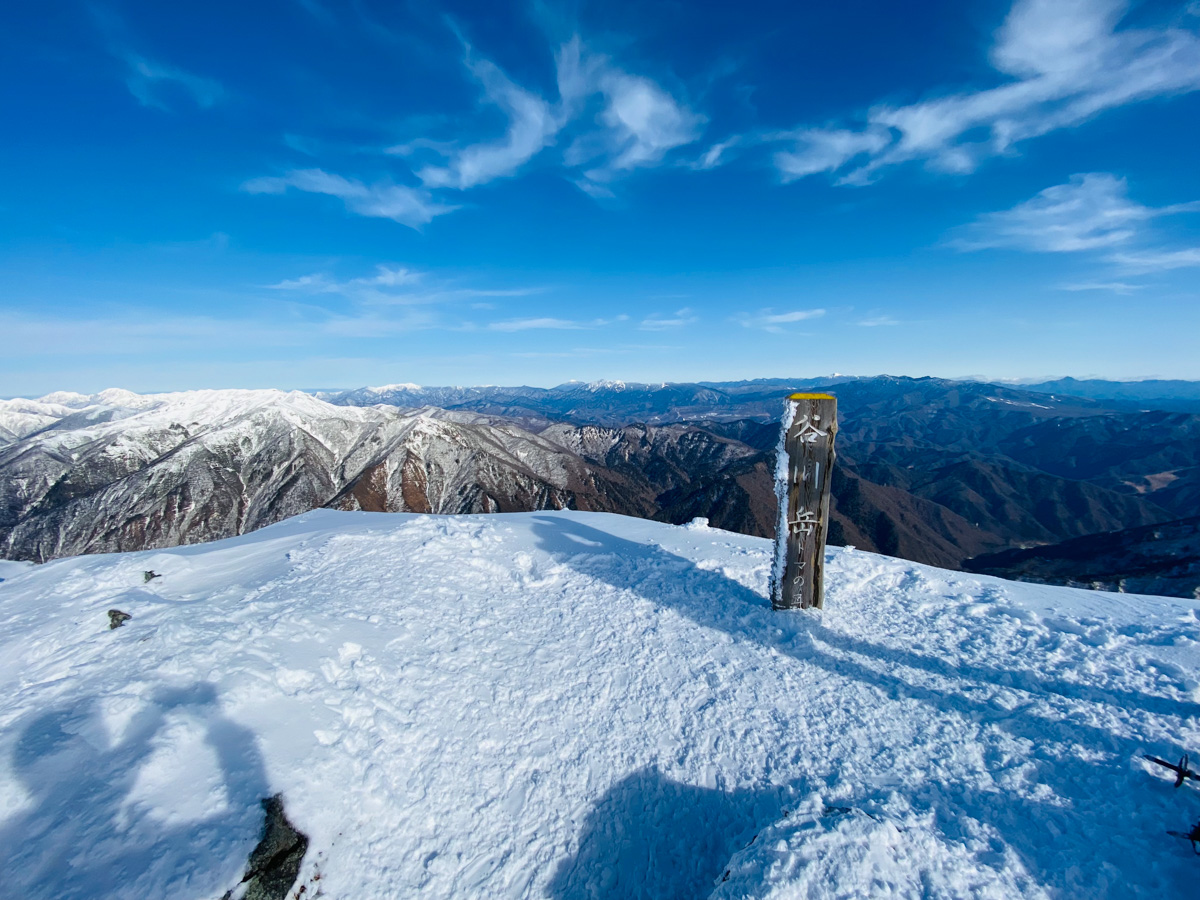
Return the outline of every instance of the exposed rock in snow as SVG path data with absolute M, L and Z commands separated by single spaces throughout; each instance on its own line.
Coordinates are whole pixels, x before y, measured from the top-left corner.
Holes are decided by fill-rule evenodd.
M 296 881 L 309 844 L 307 836 L 298 831 L 287 818 L 282 795 L 278 794 L 262 801 L 265 819 L 262 838 L 251 854 L 242 881 L 247 887 L 239 900 L 285 900 Z M 223 900 L 232 900 L 235 891 L 231 890 L 224 895 Z
M 827 608 L 820 614 L 772 612 L 765 598 L 770 542 L 708 528 L 683 528 L 597 513 L 549 512 L 496 516 L 377 515 L 320 510 L 217 544 L 0 567 L 0 857 L 6 893 L 27 900 L 211 900 L 237 885 L 262 829 L 261 798 L 284 793 L 291 822 L 310 839 L 298 879 L 309 895 L 362 900 L 415 896 L 456 898 L 715 897 L 1106 897 L 1189 897 L 1197 870 L 1190 847 L 1163 832 L 1191 827 L 1196 804 L 1141 753 L 1173 758 L 1200 746 L 1200 623 L 1196 602 L 1000 582 L 853 551 L 829 552 Z M 135 618 L 108 632 L 102 613 L 117 604 Z

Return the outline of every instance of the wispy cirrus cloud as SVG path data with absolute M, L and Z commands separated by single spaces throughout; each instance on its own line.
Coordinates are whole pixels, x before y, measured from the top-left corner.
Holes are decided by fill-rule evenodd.
M 869 317 L 858 322 L 857 324 L 862 327 L 879 327 L 894 326 L 899 324 L 898 320 L 891 316 L 885 315 L 878 315 Z
M 424 274 L 406 267 L 382 265 L 376 265 L 376 273 L 371 276 L 358 277 L 346 280 L 338 280 L 326 273 L 315 273 L 281 281 L 267 287 L 272 290 L 299 291 L 307 293 L 352 294 L 367 289 L 391 289 L 403 287 L 407 288 L 422 281 Z
M 758 329 L 771 333 L 783 333 L 787 330 L 784 326 L 824 316 L 826 311 L 822 309 L 797 310 L 781 312 L 768 308 L 753 314 L 744 314 L 736 319 L 744 327 Z
M 1110 258 L 1112 262 L 1131 274 L 1144 274 L 1184 268 L 1200 267 L 1200 247 L 1191 247 L 1173 250 L 1152 250 L 1114 253 Z
M 639 326 L 640 331 L 665 331 L 678 329 L 697 322 L 698 318 L 690 308 L 681 308 L 671 316 L 666 316 L 659 314 L 653 314 L 643 319 Z
M 121 53 L 121 57 L 127 66 L 126 85 L 133 96 L 144 106 L 164 111 L 172 111 L 168 101 L 172 92 L 186 94 L 199 108 L 206 109 L 217 104 L 225 95 L 225 90 L 219 82 L 213 79 L 196 75 L 179 68 L 150 60 L 137 54 Z
M 282 194 L 289 188 L 339 197 L 353 214 L 387 218 L 415 228 L 459 207 L 442 199 L 447 191 L 466 191 L 518 173 L 568 132 L 572 142 L 556 161 L 568 178 L 594 197 L 612 197 L 611 184 L 630 171 L 660 165 L 671 151 L 698 139 L 705 119 L 652 79 L 626 71 L 605 55 L 591 52 L 577 36 L 561 46 L 556 56 L 558 98 L 550 99 L 513 81 L 495 62 L 477 56 L 464 40 L 464 66 L 482 88 L 485 107 L 502 110 L 508 121 L 502 137 L 480 141 L 438 138 L 425 134 L 385 147 L 384 154 L 408 160 L 420 188 L 385 180 L 372 184 L 317 168 L 290 171 L 284 175 L 255 178 L 243 183 L 243 189 L 251 193 Z M 439 127 L 454 126 L 459 132 L 472 130 L 473 123 L 446 119 Z M 312 154 L 318 145 L 307 139 L 297 149 Z M 725 147 L 709 150 L 713 166 Z
M 172 101 L 184 96 L 201 109 L 210 109 L 226 97 L 226 91 L 219 81 L 149 57 L 134 50 L 138 43 L 119 15 L 112 8 L 89 4 L 85 8 L 93 24 L 101 34 L 108 53 L 125 66 L 125 85 L 136 100 L 143 106 L 166 112 L 172 111 Z
M 628 320 L 628 316 L 621 315 L 610 319 L 574 320 L 552 317 L 528 317 L 494 321 L 483 326 L 485 330 L 509 333 L 532 330 L 583 330 L 601 327 Z
M 772 136 L 795 143 L 791 151 L 781 151 L 775 154 L 774 162 L 784 181 L 790 181 L 817 173 L 836 170 L 849 160 L 864 154 L 873 154 L 882 151 L 891 141 L 891 134 L 884 128 L 870 128 L 861 132 L 844 129 L 803 128 L 793 132 Z
M 1159 218 L 1200 211 L 1200 200 L 1151 208 L 1129 198 L 1127 181 L 1107 173 L 1076 174 L 1066 183 L 1050 187 L 1010 209 L 985 214 L 963 229 L 947 243 L 965 252 L 997 248 L 1049 253 L 1094 253 L 1101 260 L 1131 275 L 1200 266 L 1200 247 L 1165 247 L 1160 236 L 1147 224 Z M 1062 286 L 1066 290 L 1105 289 L 1124 293 L 1136 287 L 1123 282 L 1105 281 Z
M 548 102 L 539 96 L 518 86 L 495 64 L 487 60 L 472 60 L 468 52 L 467 66 L 484 88 L 486 98 L 508 116 L 509 124 L 504 138 L 496 141 L 449 148 L 446 165 L 426 165 L 415 173 L 427 187 L 464 190 L 499 178 L 513 175 L 530 159 L 552 143 L 562 123 L 558 115 Z M 392 152 L 402 154 L 417 149 L 436 147 L 427 143 L 392 148 Z
M 996 34 L 989 60 L 1004 82 L 996 87 L 958 91 L 903 106 L 880 104 L 869 111 L 861 125 L 805 128 L 782 136 L 795 141 L 795 149 L 777 154 L 774 161 L 785 181 L 821 172 L 842 173 L 842 183 L 866 183 L 887 166 L 920 159 L 936 171 L 970 173 L 987 157 L 1009 152 L 1016 144 L 1060 129 L 1076 126 L 1106 111 L 1136 102 L 1200 89 L 1200 34 L 1178 25 L 1152 28 L 1119 28 L 1130 5 L 1126 0 L 1017 0 Z
M 743 142 L 745 138 L 740 135 L 735 135 L 710 146 L 700 157 L 683 163 L 688 168 L 699 171 L 709 170 L 722 165 L 729 160 L 731 155 L 729 151 Z
M 1085 282 L 1064 284 L 1059 286 L 1060 290 L 1072 292 L 1100 291 L 1126 295 L 1131 294 L 1146 287 L 1145 285 L 1133 284 L 1122 282 L 1111 281 L 1109 282 Z
M 116 358 L 146 359 L 151 347 L 153 354 L 208 355 L 215 349 L 237 350 L 244 355 L 267 348 L 324 347 L 330 339 L 382 339 L 447 326 L 429 310 L 408 308 L 387 314 L 369 310 L 353 310 L 341 313 L 311 308 L 301 309 L 276 304 L 263 309 L 249 309 L 235 318 L 197 315 L 178 315 L 154 306 L 114 308 L 80 316 L 49 313 L 42 315 L 0 311 L 0 326 L 14 343 L 9 358 L 61 358 L 74 360 L 99 353 Z
M 1186 203 L 1157 208 L 1148 207 L 1129 198 L 1127 181 L 1107 173 L 1074 174 L 1067 183 L 1047 187 L 1032 198 L 1006 210 L 984 214 L 970 225 L 952 243 L 960 249 L 1011 248 L 1045 252 L 1071 252 L 1100 249 L 1126 244 L 1137 235 L 1140 224 L 1161 216 L 1200 210 L 1200 203 Z
M 463 190 L 514 174 L 567 131 L 571 140 L 559 162 L 575 172 L 571 179 L 592 196 L 612 196 L 608 184 L 631 170 L 659 165 L 670 151 L 697 140 L 705 120 L 651 78 L 627 72 L 605 55 L 591 51 L 577 35 L 558 48 L 556 59 L 558 97 L 552 101 L 517 84 L 490 60 L 474 58 L 468 45 L 465 65 L 482 86 L 487 103 L 505 112 L 509 126 L 500 140 L 466 144 L 420 138 L 389 148 L 390 153 L 406 156 L 429 151 L 444 158 L 444 164 L 422 166 L 416 174 L 427 187 Z
M 293 295 L 317 297 L 324 295 L 341 297 L 363 306 L 409 306 L 470 301 L 480 298 L 513 298 L 545 293 L 550 288 L 543 286 L 504 288 L 486 288 L 463 286 L 457 280 L 414 269 L 406 266 L 378 264 L 373 274 L 349 278 L 338 278 L 327 272 L 318 272 L 284 280 L 265 286 L 267 290 L 285 292 Z M 491 309 L 492 303 L 471 303 L 472 309 Z
M 319 169 L 292 170 L 283 176 L 269 176 L 252 179 L 242 184 L 243 191 L 254 194 L 281 194 L 292 188 L 305 192 L 327 195 L 341 199 L 348 210 L 359 215 L 389 219 L 416 229 L 440 215 L 453 211 L 457 207 L 434 199 L 428 191 L 384 181 L 371 185 Z
M 575 138 L 566 151 L 563 162 L 569 167 L 583 170 L 576 184 L 594 196 L 602 196 L 609 192 L 604 186 L 631 170 L 659 165 L 670 151 L 692 143 L 700 137 L 706 117 L 693 111 L 655 81 L 643 76 L 632 74 L 615 65 L 609 57 L 591 52 L 577 35 L 561 47 L 557 57 L 558 84 L 564 113 L 571 119 L 581 115 L 594 97 L 601 103 L 594 123 L 602 127 L 591 129 Z

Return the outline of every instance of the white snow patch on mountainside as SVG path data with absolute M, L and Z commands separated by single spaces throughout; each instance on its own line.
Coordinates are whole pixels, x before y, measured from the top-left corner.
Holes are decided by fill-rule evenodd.
M 282 791 L 290 820 L 311 838 L 297 887 L 329 898 L 496 897 L 510 898 L 1181 897 L 1194 889 L 1197 867 L 1189 846 L 1163 832 L 1191 827 L 1200 803 L 1140 757 L 1146 751 L 1170 758 L 1200 746 L 1200 623 L 1195 602 L 1018 584 L 952 573 L 848 549 L 829 551 L 827 608 L 820 614 L 772 612 L 765 598 L 771 543 L 704 527 L 677 527 L 605 514 L 564 512 L 452 517 L 314 511 L 236 539 L 172 549 L 3 566 L 0 595 L 0 893 L 25 900 L 213 899 L 236 886 L 263 824 L 259 799 Z M 131 613 L 127 625 L 109 632 L 107 609 Z
M 397 383 L 387 385 L 366 387 L 364 390 L 378 394 L 391 392 L 410 391 L 420 391 L 423 386 L 413 383 Z

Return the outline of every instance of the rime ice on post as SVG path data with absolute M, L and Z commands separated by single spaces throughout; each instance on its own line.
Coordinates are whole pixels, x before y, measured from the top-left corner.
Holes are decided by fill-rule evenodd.
M 776 494 L 779 505 L 779 518 L 776 534 L 775 557 L 771 581 L 771 601 L 775 609 L 823 607 L 822 570 L 827 531 L 832 466 L 835 460 L 834 442 L 837 429 L 836 398 L 829 394 L 798 393 L 789 396 L 786 402 L 776 460 Z

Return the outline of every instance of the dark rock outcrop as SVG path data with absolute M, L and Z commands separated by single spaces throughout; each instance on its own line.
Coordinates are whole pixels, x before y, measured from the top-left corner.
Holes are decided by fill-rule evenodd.
M 282 796 L 277 794 L 261 801 L 266 815 L 262 839 L 251 853 L 242 882 L 247 885 L 242 900 L 284 900 L 297 880 L 302 862 L 308 846 L 308 838 L 293 826 L 286 816 Z M 222 900 L 232 900 L 233 890 L 226 892 Z

